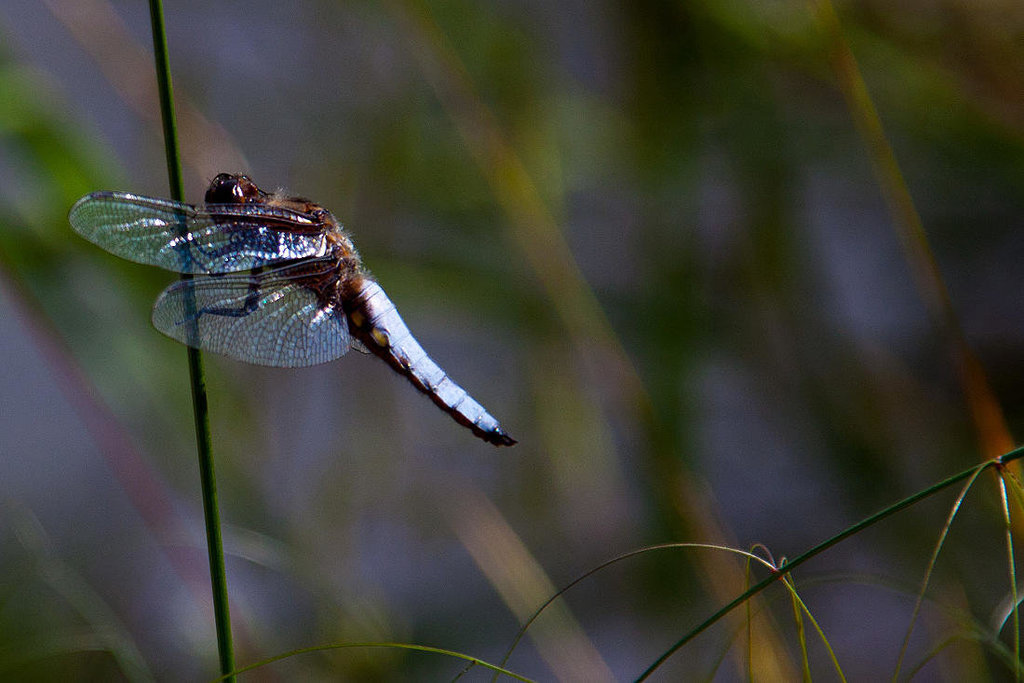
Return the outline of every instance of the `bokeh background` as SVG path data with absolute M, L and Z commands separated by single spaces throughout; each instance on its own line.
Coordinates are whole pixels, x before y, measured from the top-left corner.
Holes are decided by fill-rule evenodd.
M 521 442 L 498 452 L 459 427 L 377 359 L 356 355 L 310 370 L 269 370 L 206 356 L 238 664 L 250 663 L 291 649 L 337 642 L 402 641 L 448 648 L 498 662 L 524 620 L 556 589 L 615 555 L 670 540 L 765 546 L 775 558 L 792 557 L 882 507 L 1008 447 L 1024 416 L 1024 220 L 1024 9 L 1018 2 L 946 0 L 828 2 L 715 0 L 667 2 L 402 0 L 215 3 L 180 0 L 165 9 L 189 200 L 196 201 L 217 171 L 245 171 L 264 187 L 284 187 L 327 205 L 350 229 L 364 258 L 429 353 Z M 126 0 L 3 0 L 0 24 L 0 677 L 16 680 L 207 680 L 217 671 L 185 351 L 149 327 L 150 303 L 174 275 L 116 260 L 72 234 L 65 215 L 77 197 L 100 188 L 167 196 L 146 3 Z M 539 680 L 629 680 L 744 586 L 742 560 L 713 550 L 661 550 L 624 561 L 585 580 L 533 626 L 508 665 Z M 931 551 L 954 499 L 950 491 L 847 541 L 799 570 L 797 584 L 851 681 L 891 677 Z M 1007 675 L 997 640 L 1011 591 L 997 489 L 982 476 L 951 530 L 909 646 L 904 673 L 922 663 L 918 680 L 979 680 Z M 460 673 L 461 661 L 383 648 L 305 654 L 263 669 L 246 680 L 441 680 Z M 746 676 L 745 622 L 727 618 L 666 662 L 655 680 L 740 680 Z M 777 587 L 752 605 L 757 680 L 799 677 L 800 645 L 787 594 Z M 834 677 L 824 646 L 809 635 L 810 671 L 825 681 Z M 949 308 L 929 277 L 930 257 L 948 286 Z M 920 220 L 931 247 L 905 237 Z M 965 375 L 962 339 L 979 362 Z

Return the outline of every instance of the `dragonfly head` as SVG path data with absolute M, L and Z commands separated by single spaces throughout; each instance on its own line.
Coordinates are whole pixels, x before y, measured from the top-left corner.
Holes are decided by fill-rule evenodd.
M 206 192 L 205 199 L 206 204 L 221 204 L 244 203 L 265 200 L 269 195 L 256 186 L 250 178 L 244 175 L 238 174 L 221 173 L 214 178 Z

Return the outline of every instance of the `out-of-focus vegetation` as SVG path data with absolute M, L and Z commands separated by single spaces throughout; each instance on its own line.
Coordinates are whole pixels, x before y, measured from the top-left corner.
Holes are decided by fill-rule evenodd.
M 175 3 L 166 9 L 189 195 L 194 202 L 217 171 L 245 171 L 262 185 L 285 187 L 327 205 L 351 230 L 360 252 L 428 351 L 521 441 L 499 453 L 459 428 L 381 362 L 361 356 L 306 370 L 272 370 L 206 357 L 239 665 L 299 647 L 346 641 L 405 641 L 447 648 L 498 662 L 523 621 L 553 590 L 619 553 L 667 540 L 766 545 L 776 557 L 793 556 L 886 505 L 977 461 L 1024 420 L 1024 270 L 1017 265 L 1024 250 L 1024 10 L 1011 2 L 844 2 L 837 7 L 840 33 L 830 33 L 820 2 L 328 2 Z M 0 677 L 21 680 L 197 680 L 214 675 L 216 661 L 184 350 L 149 327 L 149 306 L 173 275 L 119 261 L 74 236 L 65 219 L 73 200 L 97 188 L 167 194 L 145 3 L 9 0 L 0 6 L 0 477 Z M 630 679 L 744 586 L 742 563 L 722 553 L 665 550 L 622 562 L 584 581 L 530 630 L 508 667 L 534 678 Z M 893 673 L 925 567 L 953 500 L 950 493 L 903 512 L 802 567 L 795 582 L 850 680 L 874 680 Z M 985 475 L 968 497 L 940 554 L 902 671 L 922 664 L 929 680 L 977 680 L 1004 674 L 1013 636 L 1001 623 L 1011 592 L 997 491 Z M 370 648 L 303 655 L 268 667 L 264 679 L 451 679 L 464 664 L 437 656 Z M 908 258 L 893 184 L 879 170 L 880 150 L 843 82 L 862 75 L 949 293 L 956 328 L 940 314 Z M 753 669 L 760 680 L 799 675 L 801 653 L 788 598 L 779 586 L 755 604 Z M 727 618 L 660 668 L 662 679 L 740 678 L 746 670 L 744 621 Z M 955 339 L 960 332 L 981 363 L 970 392 L 994 391 L 986 430 L 971 415 Z M 808 635 L 811 673 L 832 676 L 826 649 Z

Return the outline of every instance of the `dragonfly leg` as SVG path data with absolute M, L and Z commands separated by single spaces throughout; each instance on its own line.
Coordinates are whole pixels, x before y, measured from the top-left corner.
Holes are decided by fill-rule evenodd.
M 213 315 L 238 318 L 245 317 L 255 312 L 259 307 L 260 288 L 259 283 L 254 280 L 250 283 L 248 293 L 242 305 L 237 308 L 213 306 L 204 306 L 196 311 L 194 315 L 184 318 L 175 324 L 183 324 L 197 321 L 202 315 Z

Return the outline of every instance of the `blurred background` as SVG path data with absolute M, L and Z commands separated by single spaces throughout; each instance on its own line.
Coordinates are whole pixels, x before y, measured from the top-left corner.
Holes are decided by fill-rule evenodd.
M 520 625 L 558 588 L 617 554 L 673 540 L 767 547 L 776 560 L 794 556 L 886 505 L 1009 447 L 1024 418 L 1024 219 L 1024 9 L 1018 3 L 938 0 L 828 2 L 708 0 L 694 2 L 324 1 L 215 3 L 181 0 L 165 8 L 188 199 L 196 203 L 216 172 L 248 172 L 259 185 L 304 194 L 334 211 L 426 350 L 521 442 L 499 451 L 471 436 L 378 360 L 358 354 L 302 371 L 261 368 L 205 356 L 238 665 L 297 648 L 337 642 L 410 641 L 500 661 Z M 17 680 L 210 680 L 217 668 L 185 349 L 150 328 L 149 307 L 175 275 L 118 260 L 72 234 L 65 215 L 77 197 L 100 188 L 168 195 L 146 3 L 123 0 L 4 0 L 0 19 L 0 677 Z M 588 578 L 536 622 L 508 662 L 514 671 L 543 680 L 630 680 L 744 586 L 742 559 L 709 550 L 661 550 L 626 560 Z M 847 541 L 797 571 L 797 585 L 851 681 L 892 676 L 930 554 L 956 494 L 949 491 Z M 909 645 L 904 674 L 921 664 L 919 680 L 978 680 L 1007 675 L 997 636 L 1011 594 L 998 496 L 988 475 L 980 479 L 952 528 Z M 463 670 L 459 660 L 382 648 L 307 654 L 265 668 L 245 680 L 445 680 Z M 743 680 L 747 673 L 743 615 L 721 622 L 667 661 L 653 680 Z M 799 677 L 800 646 L 788 596 L 777 586 L 755 603 L 753 671 L 759 681 Z M 808 635 L 812 674 L 834 676 L 822 642 Z M 948 286 L 949 308 L 928 273 L 930 257 Z M 920 220 L 932 249 L 906 237 Z M 963 340 L 980 361 L 964 374 Z

